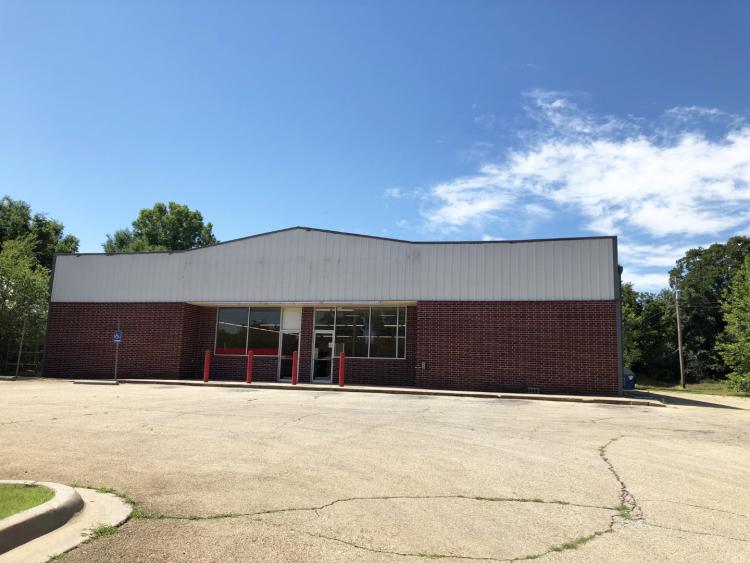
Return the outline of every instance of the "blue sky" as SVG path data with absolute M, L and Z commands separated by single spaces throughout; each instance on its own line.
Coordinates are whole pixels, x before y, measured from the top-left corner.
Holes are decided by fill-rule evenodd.
M 201 210 L 221 241 L 296 224 L 415 240 L 500 239 L 618 234 L 625 277 L 644 290 L 664 286 L 669 265 L 688 247 L 750 233 L 750 2 L 444 2 L 35 2 L 0 2 L 0 183 L 2 191 L 62 220 L 86 251 L 98 251 L 106 233 L 128 226 L 140 208 L 171 199 Z

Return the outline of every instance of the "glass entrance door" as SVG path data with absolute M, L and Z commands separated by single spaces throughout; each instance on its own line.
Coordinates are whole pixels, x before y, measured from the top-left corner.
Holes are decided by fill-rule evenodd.
M 314 340 L 312 370 L 312 382 L 323 382 L 330 383 L 332 379 L 332 365 L 333 345 L 334 339 L 333 332 L 325 331 L 315 331 Z
M 292 377 L 292 366 L 293 362 L 292 353 L 299 350 L 299 333 L 295 332 L 282 332 L 280 346 L 277 377 L 279 381 L 290 381 Z

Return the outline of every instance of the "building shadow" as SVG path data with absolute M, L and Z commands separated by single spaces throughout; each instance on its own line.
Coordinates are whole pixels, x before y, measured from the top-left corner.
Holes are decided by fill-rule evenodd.
M 641 399 L 655 400 L 664 403 L 665 405 L 680 406 L 687 406 L 724 409 L 739 410 L 747 410 L 740 407 L 733 406 L 718 402 L 712 402 L 710 396 L 704 397 L 700 400 L 692 396 L 686 397 L 650 391 L 628 391 L 624 394 L 629 397 Z

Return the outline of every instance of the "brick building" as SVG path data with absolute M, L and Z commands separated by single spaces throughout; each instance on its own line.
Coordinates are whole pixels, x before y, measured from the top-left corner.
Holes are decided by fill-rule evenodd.
M 337 362 L 332 360 L 341 351 L 346 352 L 346 383 L 459 389 L 620 394 L 621 390 L 620 284 L 615 237 L 483 242 L 412 242 L 296 227 L 182 252 L 115 254 L 63 254 L 56 256 L 47 337 L 45 375 L 65 377 L 112 377 L 114 353 L 113 332 L 118 321 L 122 334 L 118 373 L 123 377 L 200 378 L 204 350 L 212 350 L 211 379 L 244 379 L 248 350 L 253 350 L 253 380 L 284 381 L 291 377 L 292 351 L 299 351 L 298 381 L 328 383 L 337 378 Z

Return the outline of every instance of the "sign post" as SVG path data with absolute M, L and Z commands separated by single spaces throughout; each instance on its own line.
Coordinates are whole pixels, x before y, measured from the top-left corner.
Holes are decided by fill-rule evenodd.
M 114 381 L 117 382 L 118 374 L 118 363 L 119 351 L 120 345 L 122 341 L 122 332 L 120 329 L 120 323 L 119 318 L 116 323 L 116 328 L 113 335 L 113 339 L 115 347 L 114 375 Z

